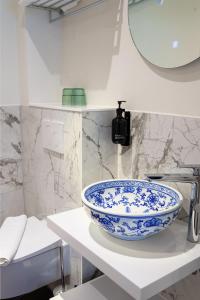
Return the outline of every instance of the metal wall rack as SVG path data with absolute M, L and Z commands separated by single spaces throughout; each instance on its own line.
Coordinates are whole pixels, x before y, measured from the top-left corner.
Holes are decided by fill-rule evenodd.
M 66 16 L 70 16 L 75 15 L 83 11 L 93 7 L 101 4 L 107 0 L 96 0 L 87 4 L 84 6 L 79 7 L 79 5 L 76 9 L 76 6 L 64 12 L 63 8 L 66 7 L 71 4 L 76 3 L 77 0 L 56 0 L 58 1 L 52 0 L 36 0 L 31 2 L 28 6 L 28 7 L 38 9 L 40 9 L 48 11 L 49 15 L 49 22 L 53 22 L 62 18 Z M 82 0 L 79 2 L 84 2 L 86 0 Z

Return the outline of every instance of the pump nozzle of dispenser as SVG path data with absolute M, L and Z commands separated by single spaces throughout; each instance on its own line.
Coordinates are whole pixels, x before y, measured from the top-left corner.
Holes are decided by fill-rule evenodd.
M 121 104 L 124 103 L 126 103 L 126 101 L 118 101 L 119 108 L 121 108 Z
M 116 110 L 117 116 L 121 118 L 122 118 L 123 111 L 124 113 L 125 111 L 126 110 L 121 108 L 121 104 L 124 102 L 127 102 L 125 101 L 118 101 L 118 108 Z

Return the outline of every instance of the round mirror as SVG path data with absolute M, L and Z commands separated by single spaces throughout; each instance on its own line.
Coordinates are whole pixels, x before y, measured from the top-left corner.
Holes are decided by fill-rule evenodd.
M 155 65 L 166 68 L 173 68 L 185 65 L 200 57 L 200 0 L 129 0 L 129 24 L 132 37 L 135 44 L 140 53 L 150 62 Z

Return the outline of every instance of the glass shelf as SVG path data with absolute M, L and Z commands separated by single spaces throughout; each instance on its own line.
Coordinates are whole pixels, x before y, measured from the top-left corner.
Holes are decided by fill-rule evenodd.
M 29 3 L 27 6 L 31 8 L 47 10 L 49 14 L 49 22 L 53 22 L 62 18 L 63 17 L 67 16 L 71 16 L 82 12 L 83 11 L 101 4 L 106 1 L 104 0 L 96 0 L 84 5 L 81 4 L 85 1 L 79 0 L 32 0 L 34 1 L 29 1 Z

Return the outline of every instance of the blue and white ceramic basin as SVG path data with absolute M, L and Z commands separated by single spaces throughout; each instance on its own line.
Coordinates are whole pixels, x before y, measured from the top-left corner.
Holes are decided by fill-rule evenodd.
M 165 185 L 141 180 L 109 180 L 107 181 L 97 182 L 85 188 L 82 193 L 82 200 L 91 216 L 92 220 L 111 235 L 118 238 L 128 240 L 138 240 L 146 238 L 152 235 L 156 234 L 165 229 L 175 220 L 180 210 L 183 199 L 181 194 L 174 189 Z

